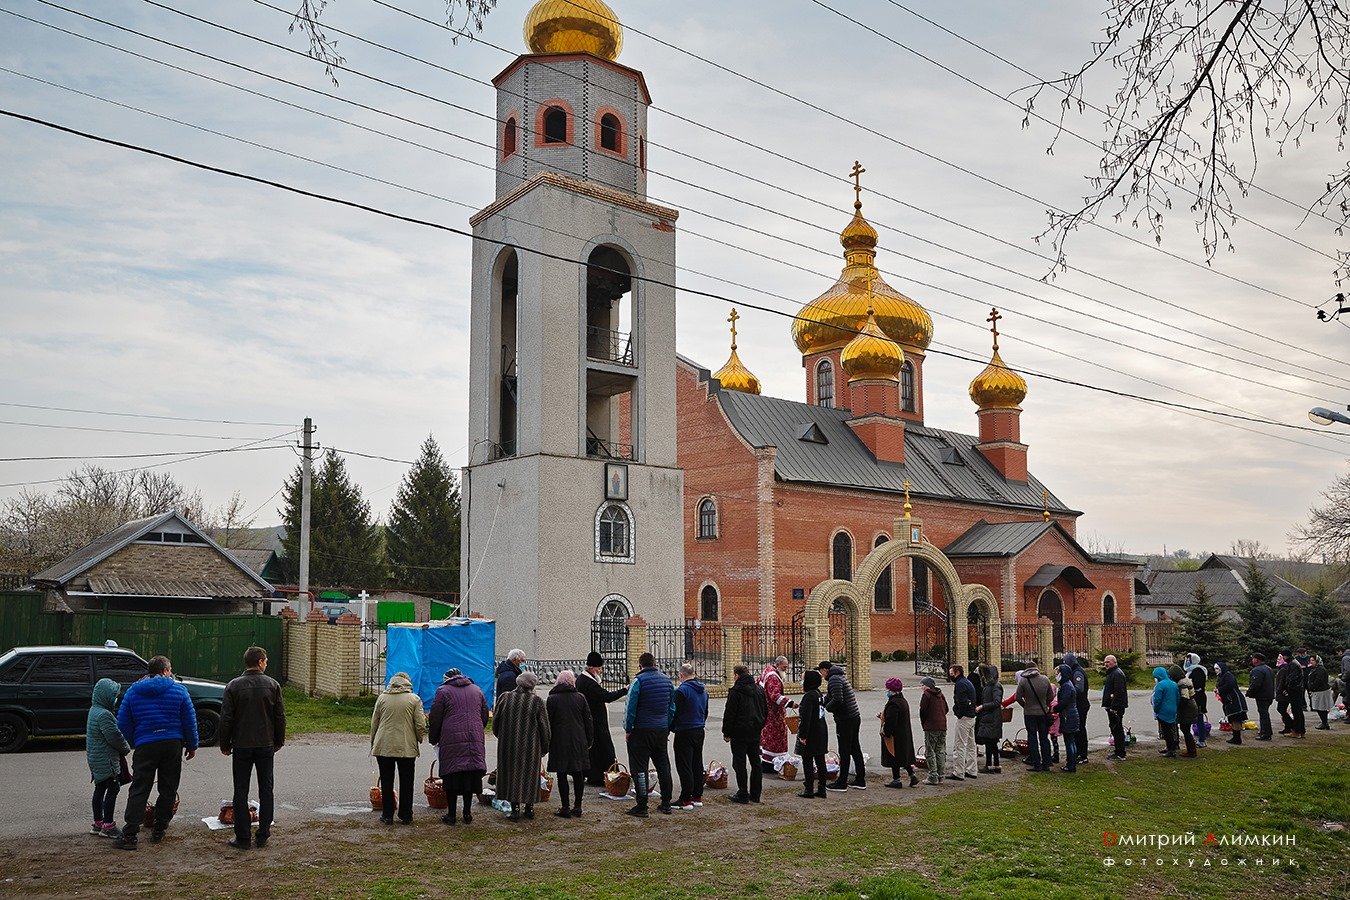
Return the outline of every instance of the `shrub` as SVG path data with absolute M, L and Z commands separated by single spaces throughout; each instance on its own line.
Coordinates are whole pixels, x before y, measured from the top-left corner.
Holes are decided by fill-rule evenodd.
M 909 651 L 902 649 L 896 649 L 891 653 L 891 658 L 896 661 L 905 661 L 909 659 L 911 655 Z
M 873 649 L 871 652 L 871 660 L 875 662 L 881 661 L 884 657 L 883 652 L 877 649 Z
M 1140 671 L 1141 653 L 1125 650 L 1114 650 L 1103 648 L 1096 653 L 1094 662 L 1098 671 L 1105 672 L 1104 662 L 1105 656 L 1112 655 L 1116 657 L 1118 665 L 1128 682 Z

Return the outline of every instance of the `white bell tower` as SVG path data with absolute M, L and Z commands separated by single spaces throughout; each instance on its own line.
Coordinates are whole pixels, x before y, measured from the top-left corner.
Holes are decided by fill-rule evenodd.
M 497 75 L 497 199 L 471 219 L 474 237 L 470 355 L 469 462 L 464 472 L 460 591 L 469 609 L 496 620 L 499 650 L 520 646 L 531 659 L 582 659 L 591 648 L 591 622 L 602 609 L 611 617 L 638 614 L 653 622 L 683 617 L 683 476 L 675 461 L 675 211 L 646 201 L 646 115 L 650 100 L 642 74 L 615 62 L 623 37 L 613 13 L 599 0 L 540 0 L 525 21 L 530 50 Z

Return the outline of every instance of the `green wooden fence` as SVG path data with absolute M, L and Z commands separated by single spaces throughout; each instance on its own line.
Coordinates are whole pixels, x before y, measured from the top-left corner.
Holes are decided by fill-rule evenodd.
M 242 671 L 242 656 L 248 647 L 255 644 L 266 649 L 273 669 L 281 671 L 283 647 L 281 620 L 276 617 L 245 614 L 223 615 L 86 611 L 71 613 L 42 612 L 42 595 L 30 592 L 0 593 L 0 652 L 16 646 L 35 645 L 101 645 L 109 638 L 147 658 L 156 654 L 170 657 L 178 674 L 218 680 L 230 678 Z

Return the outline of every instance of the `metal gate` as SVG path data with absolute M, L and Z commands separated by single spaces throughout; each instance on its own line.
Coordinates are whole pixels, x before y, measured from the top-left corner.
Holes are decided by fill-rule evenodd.
M 916 675 L 945 676 L 949 667 L 951 640 L 949 620 L 944 610 L 931 605 L 924 609 L 916 610 L 914 617 L 914 637 L 915 671 Z
M 629 675 L 627 671 L 627 651 L 626 646 L 627 632 L 626 621 L 623 617 L 603 615 L 592 620 L 592 632 L 591 649 L 601 654 L 605 661 L 604 680 L 606 684 L 622 684 L 627 682 Z
M 973 672 L 978 665 L 986 663 L 997 666 L 1000 661 L 992 659 L 991 625 L 988 618 L 983 612 L 978 603 L 971 603 L 968 609 L 968 635 L 967 639 L 969 667 Z

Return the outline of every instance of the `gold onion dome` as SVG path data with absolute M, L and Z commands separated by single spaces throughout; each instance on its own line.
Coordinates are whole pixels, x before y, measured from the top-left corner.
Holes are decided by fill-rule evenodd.
M 847 345 L 867 324 L 869 306 L 873 311 L 876 324 L 886 337 L 902 345 L 922 350 L 930 345 L 934 325 L 929 314 L 921 305 L 889 286 L 881 277 L 874 263 L 879 234 L 861 214 L 860 185 L 855 182 L 855 214 L 840 236 L 846 264 L 838 281 L 819 297 L 802 307 L 793 324 L 793 339 L 803 356 Z M 864 170 L 855 163 L 854 179 Z
M 993 324 L 993 354 L 990 362 L 982 372 L 973 379 L 969 387 L 969 395 L 980 409 L 1018 409 L 1026 396 L 1028 387 L 1024 378 L 1007 367 L 999 354 L 998 343 L 997 320 L 1002 317 L 994 309 L 989 319 Z
M 559 54 L 585 52 L 611 61 L 616 59 L 622 49 L 623 37 L 622 28 L 614 12 L 602 0 L 540 0 L 528 13 L 524 23 L 524 38 L 531 52 L 537 54 Z
M 730 356 L 726 364 L 713 375 L 720 382 L 721 388 L 759 395 L 761 391 L 760 380 L 743 365 L 737 353 L 736 334 L 736 321 L 741 317 L 734 307 L 728 319 L 731 324 L 732 339 Z
M 868 308 L 866 322 L 861 331 L 845 347 L 841 355 L 841 365 L 847 374 L 850 383 L 863 380 L 879 380 L 898 381 L 904 357 L 901 347 L 886 336 L 876 322 L 873 309 Z

